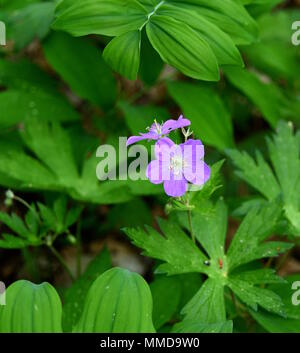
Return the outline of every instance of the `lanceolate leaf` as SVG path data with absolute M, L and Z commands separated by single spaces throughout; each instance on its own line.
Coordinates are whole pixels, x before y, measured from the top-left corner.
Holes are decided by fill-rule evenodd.
M 208 20 L 203 16 L 192 10 L 187 9 L 183 8 L 179 11 L 175 4 L 170 4 L 166 3 L 162 5 L 159 11 L 162 15 L 168 16 L 180 21 L 187 23 L 194 30 L 209 44 L 213 51 L 218 61 L 219 65 L 243 65 L 242 59 L 240 53 L 231 39 L 230 36 L 225 33 L 217 26 Z
M 152 299 L 150 290 L 147 284 L 141 276 L 124 269 L 115 268 L 106 272 L 97 279 L 90 288 L 86 298 L 85 304 L 82 315 L 79 322 L 74 331 L 76 332 L 95 333 L 145 333 L 154 332 L 152 321 Z
M 54 333 L 61 332 L 61 319 L 62 307 L 61 302 L 57 293 L 51 285 L 47 283 L 36 285 L 30 282 L 22 280 L 16 282 L 9 287 L 6 292 L 6 306 L 0 306 L 0 332 L 5 333 Z
M 131 31 L 139 29 L 144 24 L 147 19 L 147 13 L 144 7 L 134 0 L 80 0 L 75 3 L 71 0 L 64 0 L 57 6 L 56 13 L 57 18 L 53 25 L 54 29 L 64 30 L 76 36 L 81 36 L 89 34 L 98 34 L 110 36 L 118 36 Z
M 218 66 L 216 58 L 213 52 L 209 46 L 193 29 L 183 22 L 181 22 L 170 17 L 159 15 L 153 15 L 146 28 L 149 39 L 153 46 L 158 52 L 163 60 L 181 71 L 188 76 L 198 79 L 210 81 L 217 81 L 219 78 Z
M 113 39 L 106 47 L 103 53 L 104 58 L 113 69 L 129 79 L 133 80 L 136 79 L 139 70 L 140 62 L 141 35 L 141 32 L 138 30 L 126 33 Z

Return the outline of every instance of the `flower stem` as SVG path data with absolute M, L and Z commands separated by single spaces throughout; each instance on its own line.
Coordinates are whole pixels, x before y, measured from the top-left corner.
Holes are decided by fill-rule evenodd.
M 60 254 L 53 246 L 54 245 L 48 245 L 49 248 L 52 253 L 57 259 L 68 274 L 72 281 L 73 283 L 75 280 L 75 278 L 72 273 L 70 269 L 63 258 Z
M 188 219 L 190 230 L 191 236 L 193 243 L 196 243 L 195 236 L 193 231 L 192 218 L 191 210 L 190 209 L 187 211 L 188 215 Z

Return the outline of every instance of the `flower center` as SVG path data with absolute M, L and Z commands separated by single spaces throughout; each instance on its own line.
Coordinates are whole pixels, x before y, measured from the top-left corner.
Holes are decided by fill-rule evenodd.
M 185 162 L 182 156 L 176 155 L 173 157 L 171 157 L 170 164 L 170 169 L 173 173 L 174 175 L 178 175 L 182 174 L 183 169 L 185 165 Z

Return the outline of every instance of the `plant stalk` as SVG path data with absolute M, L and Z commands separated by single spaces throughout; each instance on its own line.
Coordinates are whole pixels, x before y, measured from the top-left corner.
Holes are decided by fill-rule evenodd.
M 48 245 L 49 248 L 52 253 L 57 259 L 68 274 L 72 281 L 73 283 L 75 280 L 75 278 L 72 273 L 70 269 L 66 263 L 64 259 L 60 254 L 53 246 L 54 245 Z

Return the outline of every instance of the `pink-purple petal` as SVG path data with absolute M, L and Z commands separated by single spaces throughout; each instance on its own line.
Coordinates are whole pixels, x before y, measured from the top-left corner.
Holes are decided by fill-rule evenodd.
M 163 138 L 158 140 L 155 145 L 155 157 L 160 160 L 170 160 L 170 155 L 172 151 L 174 148 L 175 144 L 172 140 L 167 137 L 165 137 Z
M 170 180 L 164 181 L 164 189 L 167 195 L 173 197 L 180 197 L 184 195 L 186 193 L 188 184 L 186 180 L 184 179 L 180 180 Z
M 161 161 L 157 160 L 154 160 L 150 162 L 146 170 L 146 176 L 152 184 L 161 184 L 163 181 L 162 174 L 163 176 L 163 166 Z

